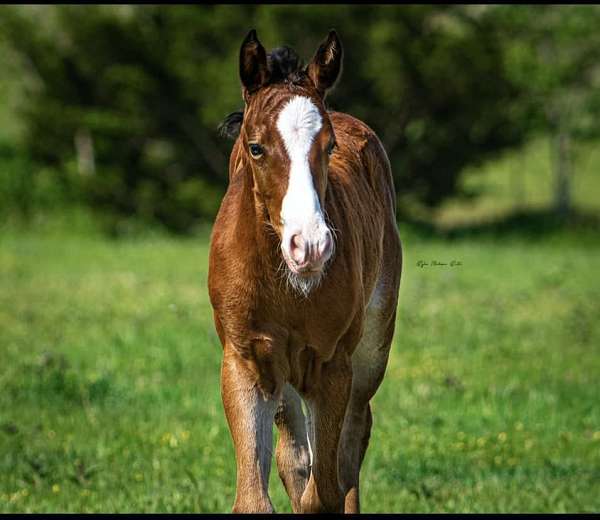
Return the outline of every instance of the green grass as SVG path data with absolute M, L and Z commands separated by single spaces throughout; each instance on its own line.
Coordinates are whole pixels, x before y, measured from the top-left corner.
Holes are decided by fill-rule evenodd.
M 152 236 L 112 241 L 92 232 L 17 231 L 8 227 L 0 231 L 0 512 L 108 511 L 129 512 L 228 512 L 233 502 L 235 475 L 234 455 L 219 395 L 220 344 L 214 331 L 206 287 L 208 234 L 185 240 Z M 560 233 L 541 241 L 515 237 L 462 238 L 453 241 L 422 237 L 403 227 L 405 262 L 395 340 L 386 377 L 373 403 L 374 429 L 362 473 L 362 503 L 364 512 L 485 512 L 600 511 L 600 276 L 600 243 Z M 290 511 L 287 499 L 273 467 L 270 491 L 277 511 Z M 462 261 L 459 267 L 417 267 L 417 260 Z

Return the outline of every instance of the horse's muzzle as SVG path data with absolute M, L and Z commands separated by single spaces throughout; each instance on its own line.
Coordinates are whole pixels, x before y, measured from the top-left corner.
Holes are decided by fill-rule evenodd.
M 290 239 L 284 255 L 289 268 L 296 274 L 313 274 L 320 271 L 331 256 L 333 249 L 333 240 L 332 235 L 329 229 L 325 229 L 321 235 L 317 240 L 305 238 L 302 233 L 295 233 Z

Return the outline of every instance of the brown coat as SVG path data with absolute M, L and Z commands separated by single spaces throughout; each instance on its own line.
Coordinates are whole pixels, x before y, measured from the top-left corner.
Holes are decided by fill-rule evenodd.
M 216 329 L 224 349 L 221 383 L 223 402 L 236 451 L 237 480 L 234 512 L 264 512 L 273 510 L 268 493 L 273 420 L 280 431 L 276 454 L 278 469 L 295 511 L 359 511 L 359 471 L 369 440 L 372 419 L 369 402 L 383 378 L 394 329 L 401 268 L 401 249 L 395 218 L 395 194 L 389 161 L 380 140 L 366 124 L 344 113 L 325 111 L 323 98 L 336 79 L 341 66 L 342 46 L 333 30 L 306 69 L 282 74 L 273 53 L 268 58 L 254 31 L 249 32 L 240 50 L 240 73 L 246 105 L 241 129 L 230 156 L 229 185 L 212 232 L 208 282 Z M 310 179 L 309 201 L 315 201 L 321 238 L 333 236 L 334 249 L 323 247 L 329 256 L 317 265 L 320 283 L 304 294 L 286 282 L 290 264 L 284 253 L 282 199 L 289 190 L 290 152 L 276 121 L 284 105 L 297 97 L 311 106 L 311 115 L 319 121 L 303 164 L 305 179 Z M 303 414 L 300 396 L 306 401 L 308 415 Z M 312 251 L 319 251 L 320 237 Z

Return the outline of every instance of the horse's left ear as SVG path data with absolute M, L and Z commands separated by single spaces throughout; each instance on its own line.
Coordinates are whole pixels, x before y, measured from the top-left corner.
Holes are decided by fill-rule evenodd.
M 333 86 L 339 75 L 342 66 L 343 48 L 340 40 L 335 30 L 331 30 L 326 39 L 322 42 L 308 66 L 307 71 L 308 75 L 313 82 L 321 96 L 325 97 L 327 91 Z

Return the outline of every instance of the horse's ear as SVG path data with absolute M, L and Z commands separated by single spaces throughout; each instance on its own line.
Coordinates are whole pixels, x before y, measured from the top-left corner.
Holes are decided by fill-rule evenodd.
M 269 71 L 267 65 L 267 58 L 265 50 L 257 37 L 256 31 L 253 28 L 247 35 L 242 43 L 240 51 L 239 69 L 240 77 L 243 87 L 243 95 L 247 102 L 247 96 L 257 90 L 267 82 L 269 77 Z
M 308 66 L 307 71 L 308 75 L 313 82 L 322 97 L 324 97 L 327 91 L 333 86 L 339 75 L 342 66 L 343 48 L 340 40 L 335 30 L 331 30 L 326 39 L 322 42 Z

